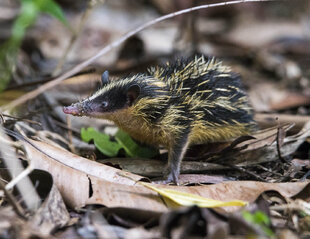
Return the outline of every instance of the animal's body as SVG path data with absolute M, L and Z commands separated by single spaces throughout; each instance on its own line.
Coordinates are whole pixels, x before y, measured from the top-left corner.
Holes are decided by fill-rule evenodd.
M 127 77 L 117 80 L 109 81 L 107 71 L 103 75 L 103 85 L 101 89 L 85 100 L 63 109 L 65 113 L 81 116 L 99 117 L 114 121 L 117 126 L 121 128 L 138 141 L 152 145 L 161 145 L 167 148 L 169 152 L 168 164 L 170 171 L 167 180 L 177 183 L 182 159 L 188 147 L 193 144 L 226 141 L 250 133 L 255 127 L 250 106 L 246 95 L 241 84 L 238 74 L 231 72 L 230 68 L 213 59 L 206 59 L 201 56 L 196 58 L 178 60 L 163 66 L 152 67 L 145 73 Z

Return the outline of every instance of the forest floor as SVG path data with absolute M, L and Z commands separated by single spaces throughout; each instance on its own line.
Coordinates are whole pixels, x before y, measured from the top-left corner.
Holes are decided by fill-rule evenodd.
M 310 1 L 264 1 L 233 4 L 183 13 L 159 22 L 161 16 L 187 8 L 222 1 L 124 1 L 97 1 L 51 0 L 17 1 L 3 0 L 0 4 L 0 109 L 2 123 L 0 127 L 0 238 L 224 238 L 310 238 Z M 163 177 L 168 155 L 166 148 L 154 149 L 135 141 L 109 121 L 94 118 L 67 116 L 63 111 L 63 107 L 84 99 L 100 88 L 102 73 L 108 71 L 112 80 L 146 71 L 150 67 L 165 64 L 170 61 L 196 55 L 216 58 L 239 74 L 254 112 L 254 117 L 259 129 L 251 134 L 224 142 L 216 142 L 190 147 L 182 163 L 178 186 L 151 182 Z

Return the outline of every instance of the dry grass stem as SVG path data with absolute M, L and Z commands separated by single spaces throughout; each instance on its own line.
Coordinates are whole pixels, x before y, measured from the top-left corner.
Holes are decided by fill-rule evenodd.
M 131 31 L 130 31 L 120 38 L 103 48 L 96 54 L 88 59 L 77 65 L 70 70 L 58 77 L 51 81 L 46 83 L 34 90 L 20 97 L 6 105 L 1 107 L 1 111 L 7 111 L 29 100 L 34 98 L 49 89 L 56 86 L 65 79 L 77 73 L 90 64 L 105 54 L 109 52 L 113 49 L 119 46 L 129 38 L 141 31 L 147 28 L 165 20 L 184 14 L 199 10 L 216 7 L 232 5 L 243 3 L 258 2 L 262 2 L 273 1 L 275 0 L 237 0 L 233 1 L 230 1 L 218 3 L 202 5 L 182 10 L 168 14 L 150 21 Z

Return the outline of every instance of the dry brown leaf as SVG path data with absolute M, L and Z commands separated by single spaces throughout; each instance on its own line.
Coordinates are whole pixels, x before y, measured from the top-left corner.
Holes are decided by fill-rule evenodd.
M 39 238 L 50 238 L 47 236 L 42 234 L 39 228 L 39 231 L 38 228 L 33 226 L 29 223 L 16 214 L 12 208 L 13 207 L 7 206 L 9 207 L 1 207 L 0 210 L 0 232 L 1 238 L 16 238 L 20 239 Z
M 51 231 L 57 228 L 65 226 L 70 220 L 70 216 L 68 212 L 61 196 L 56 186 L 53 185 L 49 194 L 47 198 L 44 202 L 31 220 L 28 221 L 29 225 L 33 227 L 38 229 L 43 235 L 50 235 Z
M 89 203 L 96 203 L 92 200 L 98 200 L 98 203 L 114 206 L 122 205 L 126 202 L 133 206 L 137 203 L 143 204 L 145 202 L 132 198 L 130 201 L 128 197 L 128 186 L 134 185 L 137 180 L 141 179 L 141 177 L 130 173 L 122 173 L 131 178 L 134 180 L 132 180 L 118 174 L 123 172 L 114 168 L 85 159 L 60 148 L 41 142 L 29 140 L 35 147 L 25 142 L 25 146 L 28 156 L 31 160 L 32 167 L 44 170 L 52 174 L 54 181 L 67 204 L 74 208 L 82 207 Z M 143 192 L 143 187 L 139 186 L 136 193 Z M 159 208 L 165 207 L 159 202 L 157 204 Z M 99 194 L 103 193 L 103 197 Z M 154 203 L 153 207 L 155 207 L 156 203 Z M 145 189 L 144 191 L 149 191 Z
M 239 144 L 234 148 L 237 153 L 235 155 L 231 154 L 228 156 L 236 158 L 233 162 L 239 166 L 244 166 L 273 161 L 279 158 L 277 147 L 278 127 L 274 127 L 269 129 L 263 130 L 253 135 L 257 139 L 252 139 Z M 289 155 L 295 152 L 300 145 L 310 136 L 310 123 L 307 123 L 304 127 L 298 134 L 290 136 L 284 138 L 280 148 L 281 156 L 284 157 Z M 285 125 L 281 127 L 281 131 L 286 132 L 291 129 L 292 125 Z
M 152 191 L 135 183 L 133 180 L 140 180 L 140 176 L 97 163 L 73 154 L 63 149 L 55 147 L 45 143 L 32 140 L 28 140 L 34 145 L 32 146 L 28 143 L 23 143 L 31 160 L 32 165 L 36 168 L 48 171 L 52 175 L 57 186 L 67 204 L 74 208 L 78 208 L 88 204 L 100 204 L 109 207 L 124 207 L 150 210 L 161 212 L 168 211 L 167 207 L 158 195 Z M 226 182 L 214 185 L 195 186 L 191 187 L 179 186 L 157 185 L 161 188 L 168 188 L 185 192 L 192 193 L 208 198 L 225 201 L 235 199 L 253 202 L 263 192 L 269 190 L 274 190 L 279 191 L 284 197 L 290 197 L 301 191 L 309 182 L 291 183 L 266 183 L 247 181 L 241 181 L 239 182 Z M 225 210 L 236 210 L 236 208 L 225 208 Z
M 310 122 L 310 116 L 302 115 L 284 114 L 280 114 L 270 113 L 272 114 L 264 113 L 259 113 L 255 114 L 255 120 L 262 128 L 266 128 L 278 125 L 287 124 L 295 124 L 295 125 L 291 130 L 292 133 L 296 133 L 304 127 L 307 122 Z
M 159 177 L 163 176 L 163 169 L 166 165 L 166 161 L 164 160 L 149 159 L 139 158 L 111 158 L 107 159 L 101 160 L 98 161 L 107 165 L 111 166 L 140 175 L 152 178 L 153 177 Z M 183 161 L 181 165 L 181 174 L 179 178 L 180 184 L 187 183 L 204 183 L 202 182 L 211 183 L 218 183 L 229 179 L 223 176 L 199 175 L 194 175 L 194 173 L 197 173 L 208 170 L 208 171 L 219 170 L 228 168 L 227 166 L 223 166 L 218 164 L 205 162 L 195 161 Z
M 295 233 L 288 229 L 283 229 L 285 230 L 281 230 L 278 234 L 278 237 L 276 238 L 281 239 L 297 239 L 299 238 L 298 235 L 295 234 Z
M 297 93 L 292 91 L 293 90 L 279 88 L 279 85 L 276 83 L 264 82 L 253 86 L 249 92 L 249 97 L 254 108 L 258 112 L 268 111 L 281 110 L 307 105 L 310 103 L 310 97 L 301 92 Z
M 198 159 L 205 160 L 211 160 L 215 163 L 195 161 L 183 161 L 181 167 L 181 174 L 190 174 L 208 171 L 211 171 L 228 168 L 224 165 L 214 164 L 219 162 L 232 163 L 238 166 L 246 166 L 259 164 L 265 162 L 273 161 L 278 159 L 277 138 L 279 138 L 281 156 L 286 156 L 295 152 L 297 148 L 310 134 L 309 125 L 304 127 L 304 129 L 298 134 L 284 138 L 285 133 L 292 128 L 292 124 L 287 124 L 279 128 L 281 132 L 280 139 L 278 136 L 279 127 L 274 127 L 259 131 L 254 134 L 252 138 L 244 141 L 238 142 L 238 139 L 229 146 L 214 154 L 204 156 Z M 109 165 L 113 165 L 124 170 L 150 177 L 157 177 L 162 176 L 162 170 L 165 165 L 166 161 L 145 159 L 111 158 L 99 161 Z M 210 176 L 206 177 L 199 175 L 194 175 L 183 177 L 186 175 L 181 175 L 179 179 L 183 182 L 199 183 L 208 182 L 217 183 L 223 181 L 227 181 L 228 179 L 224 177 L 217 177 L 211 178 Z
M 303 37 L 303 29 L 301 25 L 302 24 L 285 21 L 275 21 L 261 22 L 263 21 L 255 22 L 250 20 L 248 21 L 243 21 L 232 31 L 231 31 L 227 37 L 229 39 L 244 46 L 251 47 L 256 47 L 263 46 L 274 40 L 287 35 L 289 32 L 291 37 L 295 36 L 298 37 Z
M 310 101 L 310 97 L 306 95 L 294 93 L 287 92 L 287 94 L 285 98 L 281 101 L 275 102 L 271 102 L 270 109 L 273 110 L 283 110 L 301 106 L 308 105 L 309 105 Z
M 0 210 L 0 216 L 1 220 L 0 229 L 0 235 L 5 235 L 6 231 L 10 230 L 11 229 L 12 231 L 11 225 L 16 224 L 14 225 L 20 226 L 25 222 L 14 212 L 13 208 L 9 206 L 7 207 L 2 206 Z

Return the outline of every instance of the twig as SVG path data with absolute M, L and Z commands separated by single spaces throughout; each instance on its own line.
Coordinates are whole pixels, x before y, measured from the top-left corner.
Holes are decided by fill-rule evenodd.
M 5 120 L 2 113 L 0 113 L 0 118 L 2 122 L 0 123 L 3 124 L 5 123 Z
M 0 144 L 4 144 L 8 145 L 12 147 L 19 148 L 21 148 L 22 145 L 18 142 L 16 141 L 12 141 L 6 138 L 7 137 L 2 137 L 2 135 L 0 135 Z
M 25 169 L 18 175 L 9 182 L 5 187 L 6 190 L 10 190 L 11 189 L 20 181 L 25 177 L 29 175 L 33 170 L 33 168 L 30 163 L 30 165 Z
M 310 214 L 310 204 L 307 202 L 299 199 L 291 202 L 287 204 L 281 205 L 270 206 L 270 210 L 283 211 L 289 210 L 290 211 L 300 211 L 304 212 L 308 214 Z
M 17 215 L 18 215 L 24 219 L 26 219 L 25 212 L 23 208 L 18 204 L 12 194 L 7 190 L 6 189 L 4 183 L 3 184 L 1 177 L 0 179 L 0 189 L 4 191 L 4 195 L 5 194 L 8 201 L 12 206 Z
M 277 131 L 277 135 L 276 140 L 277 145 L 276 145 L 278 156 L 282 163 L 289 163 L 288 160 L 287 160 L 283 157 L 281 152 L 281 148 L 283 144 L 284 136 L 285 138 L 285 133 L 286 133 L 281 126 L 279 126 Z
M 37 209 L 39 206 L 41 202 L 41 200 L 36 191 L 33 185 L 28 177 L 25 177 L 21 179 L 23 180 L 19 180 L 16 186 L 22 197 L 24 202 L 28 209 L 33 211 Z M 12 179 L 13 179 L 23 171 L 23 167 L 14 150 L 9 144 L 2 141 L 0 145 L 0 152 L 3 160 L 7 168 Z M 8 137 L 5 135 L 2 128 L 0 128 L 0 137 L 5 139 L 9 141 Z
M 310 169 L 308 172 L 304 174 L 304 176 L 299 180 L 302 182 L 306 180 L 307 180 L 307 179 L 310 175 Z
M 241 172 L 245 174 L 247 174 L 251 176 L 258 181 L 266 182 L 268 181 L 264 179 L 258 175 L 252 172 L 247 169 L 245 169 L 241 167 L 234 165 L 228 164 L 224 164 L 224 165 L 232 168 L 237 170 L 237 171 Z
M 49 143 L 56 147 L 60 147 L 61 149 L 61 146 L 48 138 L 49 137 L 56 139 L 64 143 L 65 144 L 69 144 L 67 140 L 65 138 L 58 134 L 54 133 L 50 131 L 43 130 L 39 131 L 36 130 L 30 126 L 21 122 L 19 122 L 15 124 L 16 129 L 18 130 L 21 135 L 26 136 L 26 135 L 21 128 L 23 128 L 34 134 L 39 138 L 44 141 Z
M 62 75 L 56 78 L 52 81 L 48 82 L 36 89 L 22 96 L 6 105 L 2 107 L 2 111 L 11 109 L 39 95 L 49 89 L 56 86 L 65 79 L 77 73 L 85 67 L 113 49 L 117 47 L 127 40 L 127 39 L 141 31 L 151 26 L 168 19 L 184 14 L 194 11 L 210 8 L 231 5 L 243 3 L 256 2 L 260 2 L 275 1 L 273 0 L 236 0 L 234 1 L 230 1 L 218 3 L 203 5 L 182 10 L 168 14 L 150 21 L 131 31 L 127 33 L 123 36 L 114 42 L 103 48 L 96 54 L 88 59 L 77 65 Z
M 264 167 L 261 165 L 254 165 L 252 166 L 257 167 L 261 169 L 274 175 L 279 177 L 280 175 L 280 177 L 283 176 L 283 175 L 268 168 Z
M 27 122 L 31 124 L 35 124 L 41 126 L 41 124 L 42 123 L 31 120 L 18 117 L 9 115 L 7 114 L 1 114 L 1 117 L 3 120 L 4 123 L 5 121 L 3 117 L 5 117 L 13 119 L 17 121 L 22 121 Z

